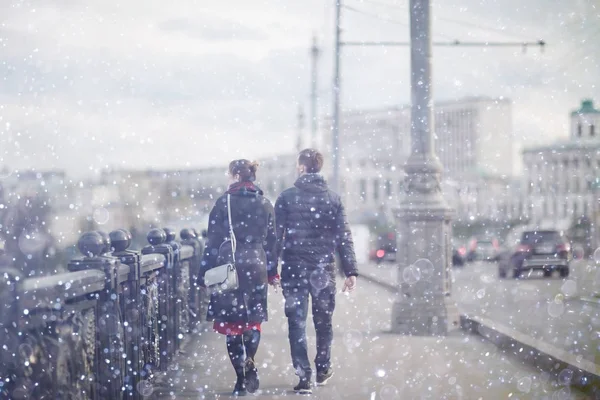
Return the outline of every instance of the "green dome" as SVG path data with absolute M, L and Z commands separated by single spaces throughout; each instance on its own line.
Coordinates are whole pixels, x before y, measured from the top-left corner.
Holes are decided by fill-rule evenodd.
M 582 114 L 599 114 L 600 110 L 594 108 L 593 100 L 589 99 L 585 99 L 581 102 L 581 106 L 578 110 L 574 110 L 571 114 L 571 115 Z

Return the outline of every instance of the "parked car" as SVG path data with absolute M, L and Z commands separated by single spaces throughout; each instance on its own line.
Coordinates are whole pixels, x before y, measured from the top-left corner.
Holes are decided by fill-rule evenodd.
M 495 261 L 498 259 L 499 249 L 499 243 L 497 239 L 481 238 L 475 238 L 470 241 L 469 251 L 467 255 L 467 262 L 480 261 Z
M 499 263 L 499 277 L 504 278 L 512 271 L 513 278 L 518 278 L 525 270 L 543 270 L 544 276 L 550 277 L 553 271 L 558 270 L 561 277 L 567 277 L 569 274 L 569 265 L 571 258 L 571 252 L 570 245 L 560 231 L 556 230 L 541 230 L 537 231 L 527 231 L 523 232 L 520 240 L 515 249 L 510 253 L 502 257 Z
M 397 244 L 396 240 L 396 236 L 394 232 L 389 232 L 384 234 L 378 235 L 375 241 L 375 246 L 370 252 L 370 260 L 378 263 L 379 264 L 383 262 L 396 262 Z

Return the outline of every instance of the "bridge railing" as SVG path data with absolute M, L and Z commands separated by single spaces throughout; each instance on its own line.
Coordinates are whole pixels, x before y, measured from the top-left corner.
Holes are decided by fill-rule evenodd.
M 181 243 L 175 240 L 175 234 L 169 230 L 153 229 L 148 235 L 148 244 L 141 252 L 130 250 L 131 236 L 126 230 L 118 230 L 106 235 L 96 232 L 88 232 L 79 239 L 78 247 L 83 256 L 69 262 L 67 273 L 45 277 L 25 278 L 15 268 L 5 267 L 0 271 L 0 386 L 0 398 L 23 399 L 47 398 L 58 399 L 141 399 L 151 394 L 154 379 L 158 373 L 164 371 L 181 346 L 185 337 L 200 319 L 202 305 L 207 301 L 192 283 L 199 267 L 202 245 L 191 230 L 183 230 Z

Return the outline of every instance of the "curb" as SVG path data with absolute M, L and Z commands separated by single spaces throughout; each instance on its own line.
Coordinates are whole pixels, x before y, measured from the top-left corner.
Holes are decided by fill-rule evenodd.
M 398 288 L 397 287 L 397 286 L 383 280 L 379 278 L 377 278 L 369 274 L 362 274 L 358 277 L 364 279 L 370 282 L 381 286 L 389 290 L 396 292 Z
M 575 355 L 506 326 L 489 319 L 474 315 L 470 315 L 459 310 L 460 314 L 461 329 L 482 336 L 500 349 L 556 376 L 567 384 L 571 384 L 589 389 L 600 399 L 600 365 Z M 368 274 L 362 274 L 361 278 L 390 290 L 396 292 L 398 287 Z M 583 298 L 579 300 L 600 303 L 600 299 L 590 298 Z
M 469 332 L 478 334 L 506 352 L 559 377 L 559 381 L 568 381 L 564 383 L 591 389 L 596 395 L 600 394 L 600 365 L 572 354 L 562 349 L 541 341 L 501 324 L 479 316 L 465 314 L 460 312 L 461 328 Z

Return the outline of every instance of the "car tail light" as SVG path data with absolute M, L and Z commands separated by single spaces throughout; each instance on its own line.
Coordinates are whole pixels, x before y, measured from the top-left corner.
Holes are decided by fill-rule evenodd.
M 557 251 L 560 252 L 569 252 L 570 250 L 570 245 L 566 243 L 561 244 L 557 245 Z
M 498 250 L 499 246 L 499 243 L 497 239 L 493 239 L 492 244 L 495 250 Z
M 378 251 L 377 249 L 376 256 L 379 258 L 383 258 L 385 254 L 385 251 L 383 249 L 379 249 Z
M 524 245 L 522 244 L 517 247 L 517 252 L 529 252 L 531 249 L 532 248 L 528 245 Z
M 475 251 L 477 246 L 477 242 L 474 238 L 472 241 L 471 239 L 470 245 L 470 249 L 471 251 Z

